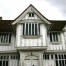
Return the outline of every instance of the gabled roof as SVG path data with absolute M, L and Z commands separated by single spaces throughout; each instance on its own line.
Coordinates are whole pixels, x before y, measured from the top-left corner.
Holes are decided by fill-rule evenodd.
M 24 17 L 24 14 L 28 13 L 28 11 L 30 8 L 34 10 L 34 11 L 42 20 L 48 24 L 51 24 L 48 19 L 41 14 L 31 3 L 20 15 L 16 18 L 12 24 L 14 24 L 19 23 L 17 22 L 21 19 L 18 18 L 23 17 Z
M 49 20 L 40 13 L 34 6 L 30 4 L 18 17 L 14 20 L 0 20 L 0 32 L 11 32 L 12 30 L 11 26 L 12 28 L 11 24 L 15 21 L 22 15 L 23 15 L 23 14 L 30 6 L 34 8 L 38 13 L 50 23 L 52 24 L 52 26 L 50 30 L 53 31 L 62 31 L 62 30 L 66 24 L 66 20 Z

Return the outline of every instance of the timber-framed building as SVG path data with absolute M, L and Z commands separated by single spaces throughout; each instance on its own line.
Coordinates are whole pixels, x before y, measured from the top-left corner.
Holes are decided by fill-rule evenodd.
M 66 20 L 49 20 L 45 17 L 31 4 L 15 19 L 13 20 L 3 20 L 1 16 L 0 19 L 0 66 L 66 66 Z

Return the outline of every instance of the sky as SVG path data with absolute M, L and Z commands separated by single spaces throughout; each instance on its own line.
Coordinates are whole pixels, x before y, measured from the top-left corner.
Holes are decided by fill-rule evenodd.
M 19 15 L 31 4 L 39 11 L 40 11 L 40 13 L 44 15 L 47 19 L 52 20 L 66 20 L 66 0 L 0 0 L 0 17 L 2 17 L 4 21 L 5 20 L 13 20 Z

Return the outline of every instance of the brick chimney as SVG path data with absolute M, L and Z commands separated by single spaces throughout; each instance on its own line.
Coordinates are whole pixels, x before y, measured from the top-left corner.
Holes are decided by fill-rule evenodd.
M 0 17 L 0 20 L 2 20 L 2 17 Z

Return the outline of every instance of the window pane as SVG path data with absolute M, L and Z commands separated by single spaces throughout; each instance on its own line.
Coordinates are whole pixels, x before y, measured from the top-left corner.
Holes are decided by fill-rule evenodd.
M 29 35 L 31 35 L 31 24 L 29 24 Z
M 3 59 L 3 56 L 1 56 L 1 59 Z
M 0 66 L 2 66 L 2 61 L 0 61 Z
M 52 33 L 50 33 L 50 42 L 52 42 Z
M 47 55 L 47 59 L 49 59 L 49 55 Z
M 8 34 L 6 34 L 6 43 L 8 43 Z
M 58 64 L 58 60 L 56 60 L 56 66 L 60 66 Z
M 47 56 L 45 54 L 45 59 L 47 59 Z
M 34 13 L 32 13 L 32 17 L 34 17 Z
M 53 31 L 53 40 L 55 43 L 55 33 Z
M 3 61 L 3 66 L 5 66 L 5 61 Z
M 6 61 L 6 66 L 8 66 L 8 61 Z
M 61 59 L 61 55 L 59 55 L 59 59 Z
M 62 60 L 59 60 L 59 65 L 62 66 Z
M 11 43 L 11 33 L 9 36 L 9 43 Z
M 55 58 L 56 59 L 58 59 L 58 55 L 56 53 Z
M 56 40 L 58 43 L 58 33 L 56 33 Z
M 51 32 L 50 35 L 50 42 L 58 42 L 59 40 L 59 36 L 58 38 L 59 33 L 57 32 Z
M 66 59 L 66 54 L 64 54 L 64 58 Z
M 34 24 L 32 24 L 32 35 L 34 35 Z
M 31 17 L 31 13 L 29 13 L 29 17 Z
M 65 59 L 63 57 L 63 53 L 61 56 L 62 59 Z
M 51 59 L 53 59 L 53 55 L 51 55 Z
M 3 34 L 1 34 L 1 43 L 3 43 Z
M 65 66 L 66 66 L 66 59 L 65 61 Z
M 37 24 L 35 24 L 35 35 L 37 35 Z
M 64 60 L 62 60 L 62 65 L 64 66 Z
M 26 35 L 28 35 L 28 24 L 26 24 Z

